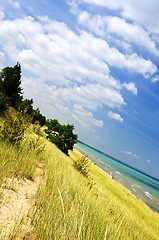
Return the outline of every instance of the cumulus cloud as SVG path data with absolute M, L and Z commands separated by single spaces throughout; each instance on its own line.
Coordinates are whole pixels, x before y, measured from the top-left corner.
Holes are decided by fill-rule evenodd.
M 113 108 L 115 107 L 119 108 L 123 105 L 125 105 L 125 103 L 123 98 L 120 92 L 112 88 L 106 87 L 108 86 L 105 87 L 101 84 L 88 84 L 84 85 L 75 87 L 59 88 L 54 91 L 55 95 L 60 97 L 63 101 L 68 103 L 73 102 L 80 104 L 85 107 L 92 110 L 97 110 L 98 107 L 103 107 L 101 106 L 106 105 Z
M 159 1 L 157 0 L 148 1 L 142 0 L 138 1 L 138 0 L 131 1 L 123 0 L 117 0 L 119 1 L 113 0 L 107 0 L 109 1 L 101 0 L 80 0 L 83 2 L 90 4 L 92 4 L 108 8 L 109 9 L 115 10 L 119 10 L 121 15 L 126 18 L 132 19 L 135 22 L 143 26 L 151 31 L 153 31 L 157 33 L 159 33 L 158 25 L 159 23 L 159 17 L 158 13 L 159 5 Z
M 104 40 L 94 36 L 86 31 L 80 31 L 76 33 L 69 28 L 65 23 L 54 21 L 46 17 L 40 17 L 37 21 L 32 17 L 26 17 L 13 20 L 1 20 L 0 43 L 2 50 L 12 61 L 21 63 L 23 69 L 27 71 L 27 75 L 34 76 L 30 80 L 24 77 L 24 92 L 26 91 L 30 97 L 34 96 L 39 102 L 46 101 L 50 107 L 54 104 L 54 110 L 57 114 L 59 110 L 62 115 L 62 107 L 57 110 L 59 106 L 63 106 L 67 109 L 72 109 L 73 104 L 80 105 L 83 107 L 77 115 L 77 109 L 73 113 L 71 110 L 67 112 L 74 118 L 78 119 L 81 124 L 83 120 L 82 115 L 88 118 L 93 125 L 102 126 L 103 122 L 95 119 L 91 112 L 105 105 L 112 108 L 120 108 L 126 104 L 123 98 L 121 91 L 123 87 L 120 82 L 112 77 L 109 66 L 113 66 L 119 68 L 123 68 L 140 73 L 147 77 L 153 74 L 156 70 L 156 66 L 150 61 L 138 56 L 135 54 L 125 55 L 115 48 L 110 47 L 108 43 Z M 125 84 L 125 88 L 135 94 L 136 89 L 134 84 Z M 110 111 L 109 116 L 121 122 L 123 121 L 119 114 L 115 114 Z
M 126 20 L 122 18 L 114 16 L 109 16 L 91 15 L 93 14 L 86 12 L 88 11 L 82 11 L 78 10 L 78 22 L 83 25 L 87 27 L 90 31 L 102 37 L 107 36 L 109 35 L 107 34 L 111 34 L 113 35 L 109 37 L 114 37 L 114 33 L 118 38 L 122 38 L 121 44 L 125 43 L 125 47 L 126 47 L 126 43 L 129 44 L 134 44 L 146 49 L 148 51 L 158 56 L 159 56 L 159 51 L 156 46 L 155 41 L 150 37 L 149 32 L 142 27 L 136 24 L 126 22 Z M 125 42 L 122 41 L 124 40 Z
M 62 88 L 61 87 L 59 92 L 56 86 L 49 86 L 45 83 L 43 81 L 39 81 L 39 79 L 25 78 L 24 78 L 22 84 L 23 82 L 22 86 L 25 90 L 25 94 L 27 94 L 27 97 L 32 98 L 30 97 L 35 96 L 34 99 L 41 105 L 40 109 L 49 117 L 51 117 L 51 112 L 58 116 L 59 120 L 63 121 L 64 122 L 68 121 L 69 122 L 76 122 L 83 126 L 84 127 L 92 129 L 94 127 L 102 127 L 104 124 L 102 120 L 97 120 L 90 111 L 86 110 L 84 106 L 85 105 L 82 101 L 83 97 L 79 95 L 77 99 L 76 98 L 76 93 L 72 93 L 70 88 L 67 92 L 67 93 L 62 92 Z M 96 101 L 94 100 L 94 101 L 93 105 Z M 45 111 L 49 111 L 49 113 L 47 112 Z
M 135 95 L 137 95 L 137 89 L 134 83 L 133 82 L 127 83 L 125 82 L 123 85 L 127 90 L 131 92 Z
M 109 117 L 116 120 L 120 122 L 123 122 L 123 119 L 119 114 L 115 113 L 114 113 L 111 111 L 108 112 L 108 117 Z
M 151 163 L 151 161 L 149 160 L 146 161 L 149 163 Z
M 137 154 L 135 154 L 129 151 L 122 151 L 122 153 L 130 156 L 133 158 L 138 159 L 141 157 L 137 156 Z
M 159 76 L 157 75 L 155 76 L 151 79 L 152 82 L 155 83 L 159 81 Z
M 134 153 L 127 151 L 123 151 L 124 154 L 132 155 Z
M 99 120 L 95 119 L 92 113 L 86 110 L 85 111 L 81 105 L 74 104 L 73 108 L 73 112 L 72 115 L 75 120 L 79 122 L 82 126 L 87 127 L 93 127 L 95 126 L 102 127 L 104 124 L 102 120 Z
M 149 60 L 147 60 L 139 56 L 135 53 L 128 55 L 130 54 L 123 54 L 117 49 L 113 47 L 110 47 L 108 43 L 104 40 L 93 36 L 92 35 L 85 32 L 83 32 L 82 37 L 88 40 L 89 38 L 89 41 L 84 41 L 84 45 L 85 51 L 87 51 L 95 54 L 102 60 L 107 62 L 109 66 L 113 66 L 117 68 L 125 68 L 131 71 L 139 73 L 144 75 L 145 78 L 148 78 L 152 76 L 157 70 L 157 68 L 155 64 L 154 64 Z
M 126 22 L 126 20 L 118 17 L 113 17 L 111 16 L 107 18 L 107 31 L 110 33 L 115 34 L 120 37 L 121 37 L 126 41 L 132 44 L 135 44 L 145 48 L 148 51 L 158 56 L 159 56 L 159 51 L 156 46 L 155 41 L 149 36 L 149 32 L 147 31 L 142 27 L 136 24 Z
M 98 81 L 104 81 L 106 75 L 110 73 L 108 65 L 117 67 L 118 68 L 127 68 L 128 70 L 140 73 L 147 77 L 151 76 L 157 69 L 155 65 L 150 61 L 138 56 L 136 54 L 124 55 L 115 48 L 111 48 L 107 42 L 86 32 L 82 31 L 76 34 L 72 31 L 63 23 L 46 19 L 42 19 L 38 22 L 34 19 L 30 17 L 21 19 L 17 19 L 13 21 L 2 21 L 1 23 L 0 42 L 8 55 L 13 59 L 17 59 L 23 63 L 26 67 L 40 76 L 42 72 L 46 72 L 46 67 L 52 70 L 49 75 L 51 79 L 53 77 L 51 72 L 58 76 L 58 82 L 62 82 L 68 83 L 70 79 L 74 79 L 74 81 L 81 82 L 85 80 Z

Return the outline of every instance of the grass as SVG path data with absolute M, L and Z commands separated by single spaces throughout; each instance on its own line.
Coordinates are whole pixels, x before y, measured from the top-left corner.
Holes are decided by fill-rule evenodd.
M 17 149 L 10 145 L 2 142 L 0 144 L 0 152 L 1 156 L 0 173 L 1 184 L 10 176 L 34 179 L 36 173 L 36 169 L 42 160 L 45 173 L 45 177 L 41 178 L 34 205 L 30 210 L 32 229 L 28 239 L 35 239 L 39 240 L 48 239 L 81 239 L 85 240 L 90 239 L 119 239 L 126 240 L 130 239 L 149 240 L 157 240 L 159 235 L 159 216 L 151 210 L 140 200 L 135 197 L 127 190 L 108 176 L 105 172 L 92 163 L 89 172 L 90 176 L 86 178 L 78 171 L 73 166 L 74 161 L 81 158 L 81 154 L 75 150 L 70 152 L 70 156 L 66 156 L 53 144 L 44 139 L 43 140 L 46 146 L 44 152 L 40 155 L 35 154 L 34 150 L 30 150 L 24 145 Z M 18 239 L 26 239 L 18 229 L 20 229 L 20 225 L 14 230 Z

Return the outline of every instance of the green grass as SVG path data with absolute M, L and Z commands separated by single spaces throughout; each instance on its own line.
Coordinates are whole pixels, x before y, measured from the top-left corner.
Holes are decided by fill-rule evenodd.
M 34 178 L 34 174 L 38 163 L 34 153 L 30 151 L 29 151 L 25 148 L 17 148 L 13 146 L 8 142 L 0 142 L 0 187 L 6 179 L 11 177 L 26 178 L 30 179 Z
M 0 145 L 1 156 L 0 173 L 1 185 L 9 175 L 19 177 L 34 178 L 36 168 L 42 160 L 46 177 L 41 178 L 34 206 L 30 209 L 31 215 L 32 231 L 30 235 L 30 239 L 44 240 L 55 239 L 81 239 L 85 240 L 90 239 L 119 239 L 126 240 L 130 239 L 149 240 L 159 239 L 159 216 L 148 208 L 145 204 L 134 196 L 127 190 L 108 176 L 105 172 L 92 163 L 90 167 L 90 178 L 85 177 L 73 167 L 73 162 L 81 157 L 81 154 L 75 150 L 70 152 L 70 157 L 64 154 L 53 144 L 44 139 L 46 145 L 45 152 L 41 155 L 36 155 L 33 150 L 29 150 L 23 146 L 18 150 L 7 144 L 1 142 Z M 24 239 L 20 237 L 16 239 Z

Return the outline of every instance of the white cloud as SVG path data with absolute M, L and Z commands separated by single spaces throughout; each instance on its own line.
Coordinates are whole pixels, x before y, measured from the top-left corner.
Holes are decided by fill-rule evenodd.
M 119 108 L 123 106 L 121 105 L 125 105 L 124 99 L 123 98 L 119 91 L 116 90 L 112 88 L 110 88 L 101 84 L 87 84 L 85 85 L 75 87 L 59 88 L 54 91 L 54 95 L 58 96 L 65 102 L 69 103 L 74 102 L 78 104 L 83 104 L 81 105 L 85 107 L 92 110 L 97 110 L 98 107 L 103 107 L 101 106 L 106 105 L 113 108 Z
M 128 155 L 132 157 L 132 158 L 139 159 L 140 157 L 133 153 L 129 151 L 122 151 L 122 153 Z
M 0 69 L 2 69 L 3 67 L 2 63 L 4 62 L 5 58 L 5 54 L 2 52 L 0 52 Z M 0 70 L 0 71 L 1 71 L 2 70 Z
M 73 32 L 66 24 L 52 20 L 47 17 L 41 17 L 37 22 L 32 16 L 14 20 L 1 20 L 0 43 L 2 50 L 11 60 L 15 62 L 19 61 L 22 65 L 22 69 L 27 70 L 27 74 L 31 76 L 31 80 L 24 78 L 24 92 L 27 92 L 28 96 L 35 99 L 39 102 L 45 101 L 51 107 L 54 103 L 54 110 L 58 115 L 58 110 L 63 115 L 63 109 L 57 106 L 63 106 L 70 110 L 73 104 L 83 106 L 83 115 L 75 112 L 68 111 L 68 115 L 74 114 L 73 117 L 78 117 L 82 121 L 82 116 L 88 117 L 94 125 L 99 126 L 103 124 L 100 120 L 96 120 L 91 113 L 92 110 L 96 110 L 105 105 L 112 108 L 120 108 L 126 104 L 121 93 L 123 87 L 121 83 L 112 77 L 108 65 L 120 68 L 125 68 L 142 74 L 146 76 L 152 75 L 157 68 L 153 65 L 151 61 L 143 59 L 135 54 L 127 55 L 122 54 L 116 49 L 110 47 L 106 41 L 96 37 L 84 31 L 80 31 L 77 33 Z M 112 116 L 120 122 L 124 120 L 117 114 Z M 127 87 L 127 90 L 135 92 L 135 85 Z
M 149 163 L 151 163 L 151 161 L 149 160 L 146 161 Z
M 99 15 L 93 16 L 86 11 L 80 11 L 79 9 L 78 21 L 79 23 L 84 25 L 85 26 L 94 33 L 98 35 L 99 36 L 104 36 L 106 35 L 106 31 L 107 17 L 102 17 Z
M 117 0 L 119 1 L 113 0 L 106 0 L 108 1 L 102 0 L 81 0 L 81 1 L 86 3 L 93 4 L 100 6 L 105 7 L 109 9 L 118 10 L 123 17 L 131 19 L 137 23 L 138 24 L 143 26 L 151 31 L 153 31 L 157 33 L 159 33 L 158 24 L 159 26 L 159 17 L 158 13 L 159 5 L 159 1 L 157 0 L 148 1 L 142 0 L 138 1 L 138 0 L 129 1 L 125 0 Z
M 139 159 L 140 157 L 135 154 L 133 154 L 133 156 L 135 159 Z
M 101 127 L 105 124 L 102 122 L 104 121 L 100 120 L 95 119 L 92 113 L 86 110 L 85 111 L 81 105 L 74 104 L 73 108 L 73 112 L 72 114 L 73 118 L 77 121 L 83 126 L 88 128 L 96 126 Z
M 118 68 L 125 68 L 131 71 L 132 71 L 143 74 L 145 78 L 147 78 L 151 76 L 157 71 L 157 67 L 149 60 L 143 59 L 145 58 L 140 57 L 135 53 L 128 55 L 127 53 L 126 55 L 122 54 L 119 50 L 113 47 L 111 48 L 108 43 L 104 40 L 97 38 L 96 38 L 90 34 L 83 32 L 82 36 L 82 40 L 84 37 L 85 41 L 84 40 L 83 43 L 85 51 L 87 51 L 96 54 L 96 56 L 102 60 L 102 61 L 106 61 L 110 66 L 114 66 Z
M 125 154 L 132 155 L 134 153 L 127 151 L 121 151 Z
M 83 82 L 85 78 L 94 81 L 104 81 L 105 77 L 109 72 L 109 68 L 108 65 L 117 67 L 118 68 L 125 68 L 142 74 L 146 77 L 151 76 L 157 69 L 155 65 L 149 60 L 145 60 L 144 58 L 137 56 L 137 54 L 125 55 L 121 53 L 116 49 L 109 46 L 107 42 L 83 31 L 82 31 L 77 35 L 67 27 L 64 23 L 60 23 L 56 21 L 52 21 L 48 19 L 41 19 L 41 22 L 36 22 L 31 16 L 23 19 L 19 19 L 12 21 L 2 21 L 1 23 L 0 42 L 7 54 L 12 58 L 22 62 L 28 69 L 41 76 L 48 70 L 46 68 L 52 69 L 48 77 L 53 79 L 52 72 L 54 75 L 54 79 L 58 77 L 58 82 L 63 84 L 63 82 L 68 83 L 71 78 L 78 82 Z
M 123 85 L 127 90 L 131 92 L 135 95 L 137 95 L 137 89 L 134 83 L 133 82 L 127 83 L 125 82 Z
M 118 114 L 116 113 L 114 113 L 111 111 L 108 112 L 108 117 L 112 118 L 120 122 L 123 122 L 123 118 Z
M 92 127 L 96 126 L 97 127 L 102 127 L 104 124 L 102 120 L 99 120 L 95 119 L 92 113 L 84 108 L 83 106 L 84 104 L 82 100 L 83 99 L 83 95 L 79 95 L 76 100 L 76 92 L 72 92 L 72 89 L 68 89 L 68 91 L 66 92 L 62 92 L 63 88 L 57 89 L 56 86 L 49 86 L 45 83 L 43 81 L 39 81 L 39 79 L 35 79 L 23 78 L 22 85 L 24 92 L 28 98 L 32 98 L 32 96 L 36 96 L 34 98 L 35 102 L 37 102 L 43 107 L 40 107 L 41 111 L 46 114 L 46 116 L 52 118 L 51 114 L 53 113 L 54 115 L 58 116 L 58 119 L 63 122 L 71 122 L 75 123 L 75 121 L 80 124 L 84 127 L 92 129 Z M 96 100 L 91 104 L 95 104 Z M 93 101 L 94 100 L 90 98 L 90 102 L 91 100 Z M 71 97 L 69 96 L 71 93 Z M 50 112 L 45 112 L 48 111 Z
M 155 41 L 153 41 L 149 35 L 149 32 L 145 30 L 145 29 L 138 25 L 130 23 L 127 23 L 124 19 L 117 17 L 108 17 L 107 20 L 107 31 L 110 33 L 116 34 L 117 36 L 121 37 L 126 41 L 129 43 L 135 44 L 145 48 L 148 51 L 159 56 L 159 51 L 156 46 Z
M 159 81 L 159 76 L 157 75 L 155 76 L 151 79 L 152 82 L 155 83 Z
M 120 39 L 114 35 L 110 35 L 112 36 L 109 36 L 109 40 L 110 38 L 112 43 L 115 47 L 116 45 L 116 48 L 121 49 L 121 51 L 125 52 L 123 53 L 131 54 L 133 49 L 131 44 L 122 39 Z
M 126 20 L 118 17 L 111 16 L 107 16 L 93 15 L 89 13 L 86 11 L 80 11 L 79 9 L 78 14 L 78 21 L 79 23 L 84 25 L 92 32 L 102 37 L 104 36 L 108 36 L 109 33 L 110 34 L 114 34 L 111 36 L 109 36 L 111 38 L 113 35 L 113 38 L 115 33 L 116 37 L 124 38 L 125 44 L 135 44 L 158 56 L 159 56 L 159 51 L 156 46 L 155 41 L 149 36 L 149 32 L 140 26 L 136 24 L 131 23 L 127 23 Z M 123 41 L 120 42 L 123 43 Z

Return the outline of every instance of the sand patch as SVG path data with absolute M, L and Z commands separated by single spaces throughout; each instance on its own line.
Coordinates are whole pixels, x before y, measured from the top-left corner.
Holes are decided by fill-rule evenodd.
M 0 232 L 1 239 L 26 239 L 30 239 L 30 234 L 32 230 L 31 221 L 32 212 L 31 214 L 31 208 L 34 204 L 39 183 L 41 178 L 39 173 L 43 170 L 39 168 L 38 167 L 37 173 L 38 171 L 38 175 L 34 181 L 33 181 L 26 179 L 17 180 L 16 178 L 11 178 L 7 179 L 5 183 L 2 186 L 0 190 L 2 193 L 2 201 L 0 205 L 0 228 L 1 234 Z

